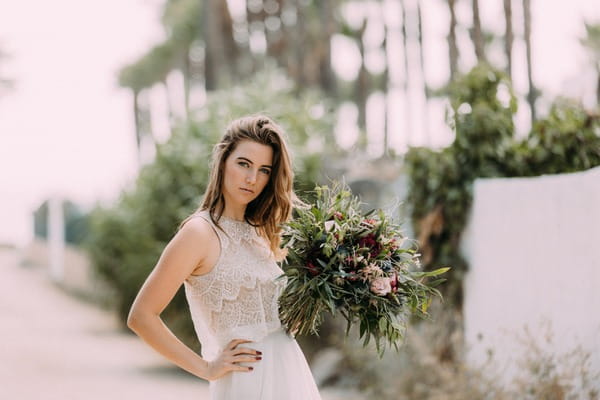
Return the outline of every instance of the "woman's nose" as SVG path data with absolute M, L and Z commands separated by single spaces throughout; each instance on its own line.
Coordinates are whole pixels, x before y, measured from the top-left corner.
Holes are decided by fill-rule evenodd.
M 246 182 L 249 184 L 254 184 L 256 180 L 256 173 L 252 171 L 250 171 L 246 176 Z

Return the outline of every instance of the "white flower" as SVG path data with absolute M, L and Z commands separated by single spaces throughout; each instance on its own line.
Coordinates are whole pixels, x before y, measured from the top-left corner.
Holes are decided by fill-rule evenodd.
M 325 229 L 327 232 L 331 231 L 331 230 L 334 226 L 335 225 L 335 221 L 331 220 L 324 222 L 325 228 Z

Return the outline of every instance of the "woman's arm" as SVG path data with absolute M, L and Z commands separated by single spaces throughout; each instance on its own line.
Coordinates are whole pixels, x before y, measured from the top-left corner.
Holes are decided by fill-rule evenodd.
M 208 379 L 208 363 L 178 339 L 163 322 L 160 315 L 172 299 L 183 282 L 197 265 L 201 265 L 211 250 L 207 244 L 211 242 L 210 231 L 206 228 L 207 223 L 200 218 L 193 218 L 184 225 L 168 244 L 165 248 L 157 264 L 146 280 L 139 292 L 130 310 L 127 322 L 128 327 L 132 330 L 154 349 L 171 361 L 187 371 L 201 378 Z
M 239 366 L 237 362 L 257 361 L 257 352 L 250 349 L 236 348 L 237 345 L 248 341 L 239 340 L 232 342 L 216 360 L 210 363 L 205 360 L 179 340 L 162 321 L 160 314 L 170 302 L 185 279 L 199 266 L 202 274 L 213 265 L 206 266 L 205 259 L 213 259 L 211 252 L 219 251 L 219 245 L 209 245 L 209 243 L 218 243 L 216 235 L 209 224 L 201 218 L 191 218 L 178 232 L 165 248 L 157 264 L 141 288 L 131 308 L 127 322 L 128 327 L 153 348 L 176 365 L 198 377 L 209 380 L 216 379 L 231 371 L 248 371 L 252 368 Z

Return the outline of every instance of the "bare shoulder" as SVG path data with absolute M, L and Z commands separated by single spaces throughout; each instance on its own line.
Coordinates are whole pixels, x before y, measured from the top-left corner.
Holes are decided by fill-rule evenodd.
M 212 243 L 218 239 L 217 235 L 212 226 L 207 220 L 199 216 L 191 216 L 184 224 L 177 233 L 176 238 L 179 237 L 179 240 L 196 248 L 206 248 L 202 244 Z
M 196 260 L 191 270 L 192 275 L 200 275 L 209 272 L 216 262 L 220 254 L 220 248 L 218 236 L 213 227 L 207 220 L 200 216 L 191 216 L 183 225 L 173 240 L 178 242 L 177 247 L 183 252 L 189 255 L 192 259 Z
M 210 223 L 204 218 L 198 215 L 192 215 L 187 219 L 183 225 L 180 230 L 186 234 L 192 235 L 209 236 L 214 233 L 213 229 Z

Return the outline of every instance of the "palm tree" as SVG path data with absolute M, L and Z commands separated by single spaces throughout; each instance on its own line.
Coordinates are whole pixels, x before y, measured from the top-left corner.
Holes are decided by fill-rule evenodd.
M 481 24 L 479 9 L 479 0 L 472 0 L 473 24 L 471 31 L 471 36 L 474 44 L 476 57 L 479 62 L 484 62 L 486 59 L 484 49 L 484 40 L 482 31 Z
M 425 143 L 429 143 L 429 130 L 428 126 L 429 118 L 428 108 L 429 94 L 429 90 L 427 84 L 425 72 L 424 45 L 423 47 L 423 35 L 422 16 L 421 1 L 417 0 L 417 10 L 418 32 L 419 56 L 419 60 L 422 77 L 423 85 L 423 89 L 425 97 L 425 103 L 423 115 L 423 124 L 425 139 Z
M 388 119 L 391 113 L 391 110 L 389 98 L 389 87 L 390 80 L 389 76 L 390 56 L 388 46 L 389 29 L 385 15 L 384 4 L 382 0 L 379 4 L 380 17 L 384 28 L 384 36 L 382 44 L 382 48 L 385 58 L 385 63 L 384 70 L 382 74 L 381 84 L 381 88 L 384 98 L 384 107 L 383 130 L 384 135 L 383 142 L 383 156 L 388 155 L 389 145 L 389 128 Z
M 597 73 L 596 94 L 596 98 L 597 104 L 600 108 L 600 24 L 591 24 L 585 23 L 586 31 L 586 37 L 581 40 L 582 45 L 588 50 Z
M 406 144 L 411 142 L 410 136 L 412 135 L 412 119 L 413 115 L 411 111 L 411 105 L 409 93 L 409 81 L 411 77 L 410 73 L 408 53 L 408 41 L 407 18 L 406 5 L 404 0 L 400 0 L 401 14 L 401 22 L 402 26 L 401 30 L 402 38 L 403 53 L 404 75 L 402 84 L 403 92 L 405 99 L 405 128 Z
M 532 74 L 531 39 L 531 26 L 532 22 L 531 13 L 531 0 L 523 0 L 524 24 L 524 38 L 526 46 L 526 53 L 527 71 L 529 91 L 528 90 L 527 98 L 531 111 L 531 124 L 536 120 L 536 111 L 535 104 L 538 94 L 533 82 Z
M 512 76 L 512 51 L 513 43 L 512 16 L 512 7 L 511 0 L 503 0 L 504 11 L 505 21 L 505 27 L 504 48 L 507 62 L 506 71 L 509 78 L 513 77 Z
M 328 94 L 333 95 L 336 90 L 336 83 L 335 76 L 332 69 L 331 62 L 331 39 L 336 29 L 336 22 L 334 16 L 334 12 L 335 0 L 323 0 L 319 2 L 322 35 L 321 33 L 321 40 L 317 42 L 317 46 L 319 46 L 318 54 L 320 55 L 319 60 L 319 83 L 321 88 Z
M 190 55 L 194 42 L 199 38 L 200 30 L 200 15 L 201 9 L 200 2 L 193 0 L 168 0 L 165 4 L 161 21 L 169 38 L 169 42 L 172 47 L 173 59 L 173 67 L 181 70 L 184 82 L 184 94 L 185 114 L 188 115 L 189 111 L 189 101 L 193 71 L 193 67 Z
M 211 91 L 223 86 L 227 82 L 229 82 L 233 74 L 226 75 L 227 70 L 231 71 L 231 60 L 227 51 L 226 46 L 230 41 L 230 34 L 232 39 L 232 29 L 227 24 L 231 19 L 229 14 L 227 2 L 220 0 L 207 0 L 203 2 L 203 9 L 201 14 L 205 51 L 204 55 L 205 89 Z
M 450 81 L 454 81 L 458 73 L 458 63 L 459 53 L 457 44 L 456 31 L 457 22 L 455 10 L 455 6 L 456 0 L 447 0 L 448 5 L 450 14 L 450 24 L 448 36 L 449 53 L 450 75 Z
M 359 141 L 359 145 L 364 149 L 367 143 L 366 132 L 366 106 L 369 93 L 369 73 L 366 68 L 365 59 L 365 49 L 363 36 L 369 19 L 365 16 L 361 28 L 355 32 L 356 36 L 356 40 L 358 45 L 361 59 L 360 66 L 355 88 L 355 102 L 358 108 L 358 124 L 361 134 Z

